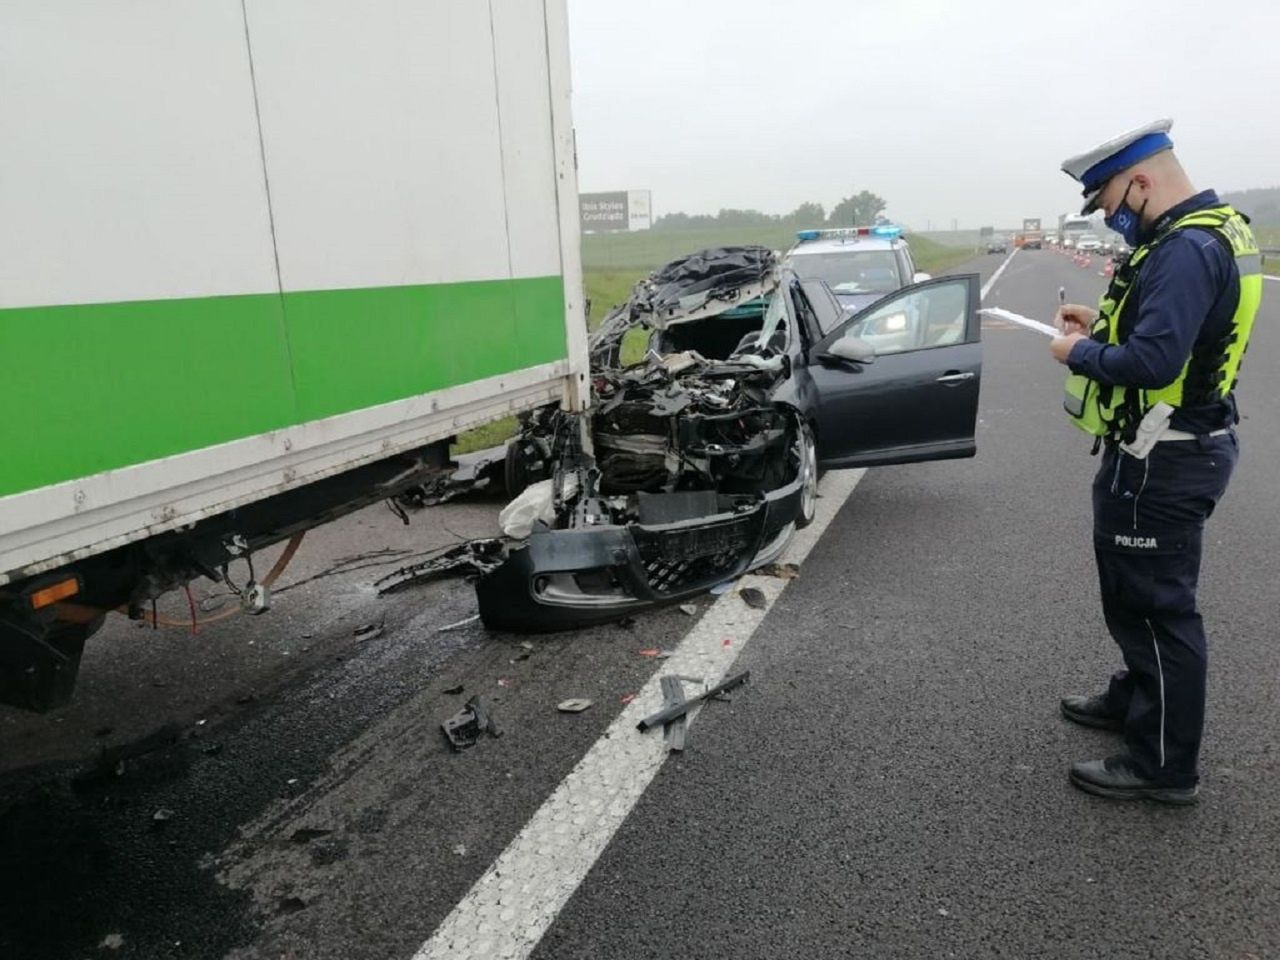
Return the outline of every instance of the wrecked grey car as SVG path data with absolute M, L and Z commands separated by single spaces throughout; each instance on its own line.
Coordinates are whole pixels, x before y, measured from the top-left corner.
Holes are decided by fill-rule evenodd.
M 524 540 L 476 584 L 481 618 L 491 628 L 522 631 L 556 630 L 619 619 L 651 606 L 678 601 L 773 560 L 816 511 L 818 469 L 973 456 L 980 367 L 977 276 L 944 277 L 900 289 L 850 317 L 822 280 L 800 280 L 765 247 L 710 249 L 675 261 L 637 285 L 630 299 L 611 313 L 591 338 L 592 406 L 582 414 L 545 406 L 525 417 L 506 455 L 508 492 L 520 494 L 502 513 L 505 532 Z M 640 362 L 621 365 L 622 343 L 628 334 L 645 337 L 647 351 Z

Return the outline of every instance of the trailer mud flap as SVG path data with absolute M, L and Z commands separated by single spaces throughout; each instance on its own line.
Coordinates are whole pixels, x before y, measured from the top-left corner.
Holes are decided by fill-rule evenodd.
M 0 611 L 0 703 L 37 712 L 46 712 L 68 704 L 74 690 L 85 640 L 101 625 L 102 617 L 91 623 L 68 623 L 56 621 L 50 624 L 16 616 L 10 611 Z

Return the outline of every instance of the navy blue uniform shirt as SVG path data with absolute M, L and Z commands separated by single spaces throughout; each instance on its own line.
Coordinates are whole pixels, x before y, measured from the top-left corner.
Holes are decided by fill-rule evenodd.
M 1112 346 L 1091 340 L 1077 341 L 1068 357 L 1069 368 L 1101 383 L 1143 389 L 1160 389 L 1177 379 L 1196 344 L 1216 341 L 1226 335 L 1239 301 L 1238 267 L 1224 245 L 1207 230 L 1188 227 L 1163 240 L 1148 256 L 1139 271 L 1136 321 L 1125 343 Z M 1171 428 L 1196 433 L 1206 433 L 1234 424 L 1237 419 L 1233 393 L 1209 405 L 1178 408 L 1171 419 Z M 1214 190 L 1206 190 L 1168 210 L 1139 241 L 1146 242 L 1180 217 L 1199 209 L 1221 205 Z

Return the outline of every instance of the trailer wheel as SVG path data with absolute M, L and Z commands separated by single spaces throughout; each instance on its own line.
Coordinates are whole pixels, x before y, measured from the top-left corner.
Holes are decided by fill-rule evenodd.
M 517 436 L 507 443 L 504 462 L 504 482 L 508 496 L 513 498 L 525 490 L 531 483 L 545 478 L 547 474 L 547 461 L 548 453 L 537 440 Z

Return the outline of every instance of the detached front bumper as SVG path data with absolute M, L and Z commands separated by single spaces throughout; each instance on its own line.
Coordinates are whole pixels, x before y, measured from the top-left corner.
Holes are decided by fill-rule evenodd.
M 677 522 L 534 532 L 523 547 L 513 551 L 503 565 L 480 579 L 476 586 L 481 619 L 487 628 L 519 632 L 549 632 L 593 625 L 620 619 L 646 609 L 686 599 L 775 558 L 787 544 L 800 509 L 801 484 L 798 480 L 767 494 L 747 509 Z

